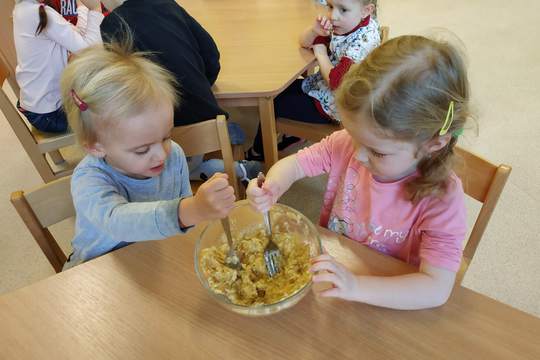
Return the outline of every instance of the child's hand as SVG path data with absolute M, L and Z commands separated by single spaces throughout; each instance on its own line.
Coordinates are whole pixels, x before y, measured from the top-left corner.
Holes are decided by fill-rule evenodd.
M 221 173 L 215 173 L 214 175 L 200 186 L 194 197 L 199 209 L 206 219 L 220 219 L 228 215 L 234 204 L 235 198 L 233 187 L 229 184 L 227 174 Z
M 101 4 L 99 0 L 79 0 L 80 2 L 90 10 L 99 11 L 101 12 Z
M 312 29 L 314 33 L 315 33 L 320 36 L 329 36 L 331 33 L 332 28 L 332 24 L 330 20 L 324 16 L 319 15 L 316 19 Z
M 181 227 L 185 227 L 195 225 L 205 220 L 221 219 L 228 215 L 234 205 L 235 197 L 233 187 L 228 184 L 228 175 L 221 173 L 216 173 L 208 180 L 201 185 L 196 194 L 192 197 L 186 198 L 179 202 L 179 222 Z
M 332 287 L 326 290 L 322 290 L 319 294 L 324 297 L 334 297 L 349 300 L 355 300 L 359 291 L 359 285 L 357 277 L 331 256 L 327 254 L 323 254 L 312 260 L 313 265 L 311 267 L 310 271 L 314 274 L 312 279 L 314 283 L 327 282 L 331 283 Z M 327 271 L 322 273 L 316 274 L 320 271 Z
M 261 188 L 257 185 L 257 178 L 250 180 L 248 187 L 246 191 L 247 198 L 250 203 L 254 209 L 260 212 L 264 212 L 268 211 L 277 200 L 280 189 L 280 185 L 276 182 L 271 179 L 272 178 L 267 178 Z

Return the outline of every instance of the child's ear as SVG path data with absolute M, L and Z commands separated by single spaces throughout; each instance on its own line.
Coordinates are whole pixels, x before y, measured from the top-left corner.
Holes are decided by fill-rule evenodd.
M 364 10 L 365 14 L 364 17 L 367 17 L 369 15 L 373 15 L 373 14 L 375 11 L 375 5 L 371 3 L 366 5 L 365 4 Z
M 106 154 L 105 147 L 104 149 L 103 145 L 98 142 L 96 142 L 92 144 L 86 144 L 83 146 L 88 153 L 96 157 L 100 158 L 104 158 Z
M 423 147 L 426 154 L 430 154 L 439 150 L 446 146 L 449 142 L 452 136 L 452 134 L 448 133 L 447 134 L 440 136 L 435 137 L 430 140 L 426 143 L 425 143 Z

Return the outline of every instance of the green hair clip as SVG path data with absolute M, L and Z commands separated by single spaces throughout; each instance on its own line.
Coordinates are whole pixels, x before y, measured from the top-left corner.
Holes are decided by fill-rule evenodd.
M 442 136 L 446 134 L 451 126 L 453 121 L 454 115 L 454 101 L 450 101 L 450 102 L 446 118 L 440 131 L 439 132 L 439 136 Z

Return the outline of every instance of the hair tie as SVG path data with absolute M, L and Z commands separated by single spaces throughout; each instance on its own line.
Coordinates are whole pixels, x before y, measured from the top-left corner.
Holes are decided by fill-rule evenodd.
M 73 99 L 73 100 L 80 110 L 81 111 L 83 112 L 87 110 L 88 109 L 88 105 L 77 95 L 74 89 L 71 89 L 70 93 Z
M 454 118 L 454 101 L 450 101 L 449 107 L 447 113 L 446 118 L 440 131 L 439 132 L 439 136 L 442 136 L 446 134 L 451 126 Z
M 463 134 L 464 129 L 462 128 L 460 129 L 459 129 L 453 132 L 452 135 L 453 137 L 457 138 Z

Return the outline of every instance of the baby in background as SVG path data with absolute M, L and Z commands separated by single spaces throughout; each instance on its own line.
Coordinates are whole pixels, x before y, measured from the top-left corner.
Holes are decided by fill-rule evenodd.
M 274 105 L 276 118 L 281 117 L 308 123 L 321 124 L 339 122 L 340 118 L 335 105 L 334 92 L 340 84 L 344 76 L 352 64 L 361 62 L 368 54 L 380 44 L 380 38 L 379 25 L 376 18 L 377 0 L 328 0 L 327 5 L 327 14 L 316 18 L 312 26 L 308 27 L 300 36 L 300 45 L 305 48 L 312 49 L 319 65 L 319 71 L 303 79 L 297 79 L 274 100 Z M 263 160 L 263 152 L 262 135 L 260 127 L 253 144 L 246 154 L 246 159 Z M 284 135 L 282 139 L 278 144 L 278 150 L 281 151 L 302 140 L 296 137 Z
M 75 236 L 72 242 L 73 251 L 64 268 L 68 268 L 127 245 L 132 242 L 161 239 L 185 232 L 192 226 L 204 220 L 222 218 L 228 214 L 235 200 L 233 188 L 229 185 L 227 175 L 220 173 L 214 175 L 200 187 L 196 194 L 192 196 L 186 159 L 180 146 L 171 140 L 174 107 L 177 103 L 174 78 L 169 72 L 138 53 L 131 53 L 129 45 L 107 44 L 81 51 L 67 67 L 61 81 L 63 103 L 71 126 L 88 154 L 75 169 L 72 177 L 71 188 L 76 214 Z

